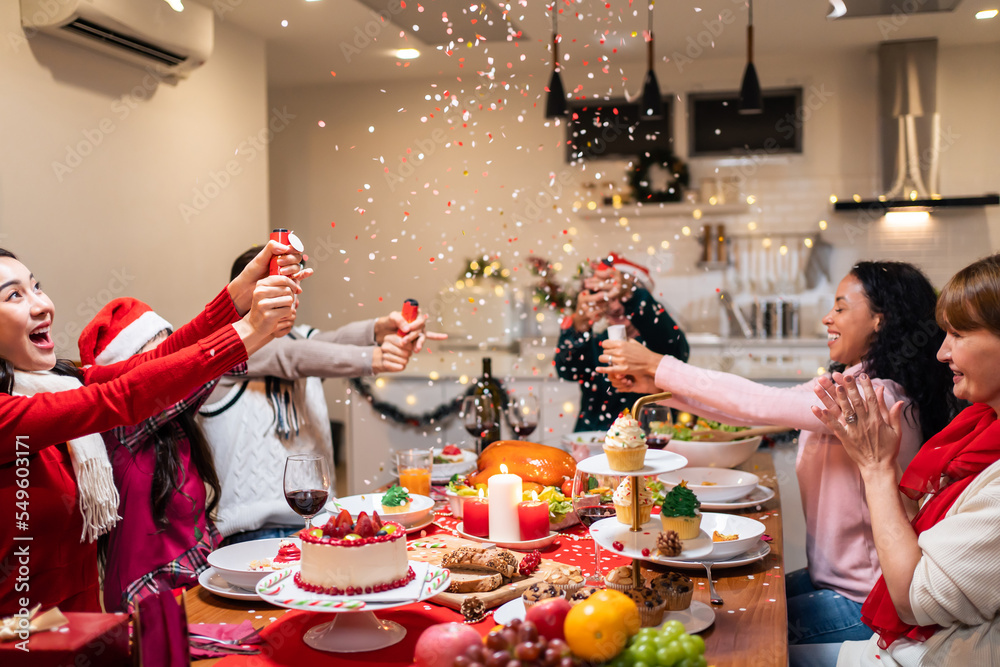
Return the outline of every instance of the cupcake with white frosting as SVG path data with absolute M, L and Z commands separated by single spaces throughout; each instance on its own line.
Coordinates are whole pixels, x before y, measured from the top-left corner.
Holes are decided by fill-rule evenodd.
M 635 517 L 632 490 L 633 479 L 635 484 L 639 489 L 639 526 L 650 520 L 653 503 L 652 493 L 646 485 L 644 479 L 637 477 L 633 478 L 629 477 L 622 480 L 613 494 L 613 503 L 615 507 L 617 520 L 621 523 L 632 526 Z
M 630 472 L 639 470 L 643 467 L 646 450 L 645 435 L 638 421 L 631 414 L 627 407 L 622 411 L 608 431 L 603 448 L 608 460 L 609 465 L 612 470 L 622 472 Z

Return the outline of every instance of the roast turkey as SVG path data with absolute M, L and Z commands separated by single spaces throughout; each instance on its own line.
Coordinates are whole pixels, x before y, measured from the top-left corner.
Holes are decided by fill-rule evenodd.
M 506 464 L 509 473 L 518 475 L 526 483 L 537 483 L 543 486 L 560 486 L 566 478 L 573 478 L 576 469 L 575 460 L 566 452 L 560 449 L 540 444 L 523 441 L 500 440 L 490 445 L 480 454 L 478 461 L 478 471 L 469 476 L 469 484 L 473 486 L 479 483 L 486 484 L 490 476 L 501 473 L 500 464 Z

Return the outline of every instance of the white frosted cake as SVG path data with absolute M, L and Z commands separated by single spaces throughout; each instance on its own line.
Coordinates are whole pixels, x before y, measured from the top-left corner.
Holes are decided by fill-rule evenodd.
M 345 511 L 340 516 L 330 519 L 323 528 L 300 531 L 301 545 L 301 570 L 295 576 L 295 582 L 299 587 L 312 592 L 336 595 L 352 595 L 379 592 L 404 586 L 416 576 L 408 564 L 405 529 L 396 522 L 381 522 L 376 512 L 369 518 L 363 511 L 355 524 Z

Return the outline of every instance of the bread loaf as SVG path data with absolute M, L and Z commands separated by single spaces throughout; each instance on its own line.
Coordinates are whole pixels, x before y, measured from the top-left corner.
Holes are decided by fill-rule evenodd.
M 497 573 L 509 579 L 515 578 L 518 572 L 518 560 L 509 550 L 493 547 L 486 549 L 471 547 L 461 547 L 443 556 L 441 563 L 443 567 L 465 571 Z
M 483 593 L 495 590 L 501 586 L 503 581 L 502 576 L 498 573 L 466 572 L 455 570 L 450 570 L 450 585 L 447 592 L 454 593 Z

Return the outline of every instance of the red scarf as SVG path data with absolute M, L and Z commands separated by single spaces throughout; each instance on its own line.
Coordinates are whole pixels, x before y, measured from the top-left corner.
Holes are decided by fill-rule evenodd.
M 899 485 L 900 491 L 912 499 L 917 499 L 926 494 L 932 496 L 922 507 L 911 523 L 918 536 L 941 520 L 957 498 L 979 473 L 1000 458 L 1000 422 L 995 411 L 988 405 L 977 403 L 964 410 L 947 426 L 924 445 L 903 474 Z M 880 636 L 878 645 L 884 650 L 902 636 L 923 642 L 938 630 L 939 626 L 914 626 L 901 621 L 889 594 L 884 577 L 880 578 L 862 606 L 862 621 Z

